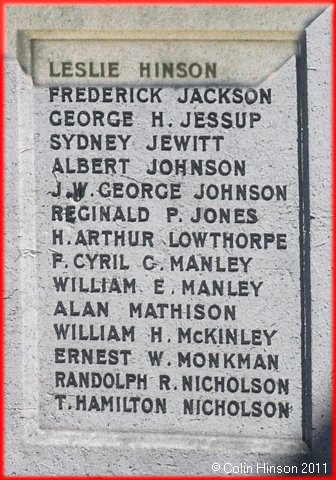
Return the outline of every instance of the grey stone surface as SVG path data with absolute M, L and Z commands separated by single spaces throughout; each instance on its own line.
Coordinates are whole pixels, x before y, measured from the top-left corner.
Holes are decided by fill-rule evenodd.
M 68 58 L 74 59 L 79 58 L 88 65 L 92 62 L 99 66 L 107 60 L 119 63 L 119 69 L 115 68 L 114 76 L 110 78 L 102 77 L 92 79 L 95 84 L 128 85 L 169 84 L 170 78 L 157 75 L 154 64 L 161 62 L 186 62 L 191 65 L 197 61 L 203 71 L 195 67 L 192 71 L 196 78 L 189 78 L 189 84 L 202 84 L 255 85 L 260 83 L 296 53 L 297 42 L 290 38 L 279 41 L 251 39 L 247 43 L 244 38 L 235 40 L 226 39 L 203 41 L 201 33 L 198 39 L 192 40 L 184 38 L 180 40 L 157 40 L 153 42 L 149 39 L 139 39 L 135 42 L 131 34 L 126 34 L 126 38 L 121 41 L 96 39 L 92 41 L 75 39 L 70 40 L 46 39 L 34 40 L 32 44 L 33 72 L 31 72 L 34 82 L 40 84 L 69 84 L 69 79 L 71 83 L 86 84 L 88 78 L 76 76 L 76 71 L 68 72 L 72 79 L 60 77 L 61 69 L 61 62 Z M 148 75 L 139 77 L 139 62 L 143 63 L 145 69 L 148 58 L 149 43 L 151 52 L 151 65 Z M 211 65 L 217 63 L 217 77 L 213 79 L 207 71 L 206 65 Z M 53 71 L 54 77 L 50 78 L 50 69 L 48 59 L 53 59 Z M 253 62 L 249 61 L 251 57 L 255 58 Z M 99 71 L 96 66 L 95 73 Z
M 330 409 L 330 397 L 331 371 L 324 362 L 330 361 L 329 349 L 331 341 L 330 336 L 331 329 L 328 321 L 331 317 L 331 301 L 332 297 L 330 275 L 331 253 L 331 135 L 330 126 L 332 122 L 331 111 L 331 103 L 325 100 L 330 98 L 331 92 L 330 77 L 331 79 L 330 16 L 326 13 L 315 21 L 307 33 L 308 64 L 309 138 L 310 176 L 312 182 L 310 197 L 311 223 L 311 252 L 312 334 L 312 442 L 315 448 L 321 447 L 330 452 L 330 430 L 331 426 Z
M 102 157 L 105 147 L 86 147 L 87 127 L 45 126 L 51 112 L 72 110 L 73 103 L 59 103 L 59 95 L 51 104 L 48 89 L 36 89 L 35 105 L 36 185 L 39 236 L 37 240 L 40 301 L 38 310 L 46 312 L 40 316 L 40 363 L 46 362 L 40 383 L 41 428 L 94 428 L 127 431 L 146 426 L 150 431 L 159 433 L 240 434 L 243 429 L 247 436 L 256 434 L 300 437 L 301 421 L 300 371 L 295 370 L 301 356 L 300 333 L 298 187 L 296 178 L 297 164 L 296 123 L 296 91 L 290 87 L 296 80 L 295 62 L 293 58 L 270 82 L 262 84 L 255 94 L 269 91 L 272 85 L 272 103 L 241 107 L 225 104 L 225 110 L 233 116 L 259 112 L 261 119 L 252 127 L 226 129 L 202 128 L 202 135 L 211 136 L 204 150 L 199 140 L 196 153 L 192 145 L 182 155 L 174 145 L 174 135 L 189 134 L 198 139 L 200 128 L 179 126 L 193 106 L 177 102 L 184 97 L 186 89 L 166 89 L 160 92 L 160 105 L 135 103 L 132 107 L 134 126 L 107 130 L 118 136 L 108 156 L 129 159 L 124 172 L 120 162 L 114 175 L 63 174 L 67 157 L 72 171 L 78 164 L 77 158 Z M 59 387 L 55 391 L 55 371 L 77 371 L 63 350 L 59 350 L 59 364 L 55 366 L 52 355 L 56 334 L 46 318 L 53 314 L 57 332 L 67 324 L 76 329 L 75 342 L 56 342 L 58 348 L 71 347 L 89 348 L 87 341 L 77 341 L 81 328 L 85 335 L 98 336 L 102 326 L 108 334 L 109 328 L 116 329 L 114 341 L 91 342 L 90 347 L 128 349 L 133 352 L 115 361 L 115 367 L 93 364 L 93 371 L 121 373 L 121 383 L 125 382 L 125 375 L 147 372 L 146 387 L 133 383 L 127 394 L 148 398 L 149 392 L 158 402 L 165 398 L 168 403 L 166 415 L 149 415 L 144 412 L 110 420 L 109 414 L 94 415 L 83 411 L 74 400 L 80 390 L 60 387 L 67 380 L 59 380 Z M 290 419 L 276 418 L 271 425 L 268 418 L 247 419 L 203 415 L 196 420 L 184 414 L 181 397 L 203 401 L 210 395 L 211 401 L 220 400 L 222 394 L 208 394 L 202 388 L 199 394 L 182 392 L 182 377 L 222 376 L 225 362 L 226 381 L 236 372 L 240 383 L 246 381 L 250 390 L 253 377 L 265 382 L 274 371 L 274 383 L 268 380 L 265 389 L 277 391 L 275 398 L 285 407 L 288 399 L 287 384 L 291 384 Z M 212 158 L 222 163 L 223 174 L 214 176 L 148 174 L 153 164 L 171 168 L 175 161 L 187 157 L 189 162 Z M 154 232 L 153 239 L 144 246 L 141 239 L 138 246 L 120 245 L 111 232 L 107 246 L 101 233 L 99 245 L 88 244 L 87 229 L 141 232 Z M 236 187 L 240 185 L 258 185 L 265 198 L 248 204 L 236 198 Z M 97 310 L 97 301 L 108 302 L 108 311 L 97 318 L 97 312 L 88 312 L 80 322 L 73 315 L 69 325 L 71 304 L 76 312 L 83 311 L 88 299 Z M 73 181 L 89 181 L 85 197 L 80 201 L 65 197 L 73 190 Z M 133 193 L 142 185 L 138 182 L 159 187 L 168 199 Z M 153 109 L 159 109 L 172 127 L 151 127 Z M 151 366 L 147 353 L 153 350 L 164 351 L 161 368 Z M 54 208 L 51 228 L 64 234 L 64 245 L 50 244 L 50 220 Z M 162 135 L 171 135 L 166 149 L 148 150 Z M 61 412 L 51 393 L 70 395 Z M 169 375 L 171 382 L 168 391 L 159 385 L 159 375 Z M 111 221 L 99 219 L 100 207 L 110 207 Z M 282 237 L 279 249 L 274 238 L 264 247 L 264 233 Z M 57 269 L 51 263 L 51 250 L 63 254 Z M 238 395 L 229 383 L 232 393 L 226 399 L 246 402 L 246 394 Z M 197 106 L 197 110 L 220 113 L 222 109 L 216 105 Z M 62 184 L 61 197 L 56 199 L 49 193 L 55 190 L 55 179 Z M 152 340 L 152 329 L 162 328 L 162 343 Z M 238 366 L 239 357 L 251 351 L 250 364 Z M 207 237 L 203 247 L 191 238 L 199 232 Z M 90 127 L 89 133 L 105 136 L 105 127 Z M 261 235 L 260 248 L 252 247 L 251 234 Z M 74 135 L 75 146 L 66 147 L 63 135 Z M 263 356 L 271 347 L 276 365 L 268 367 L 269 357 Z M 65 218 L 67 205 L 74 207 L 75 220 Z M 221 185 L 231 185 L 232 193 L 223 199 Z M 176 198 L 165 185 L 181 185 Z M 211 273 L 201 266 L 202 259 L 213 262 Z M 214 132 L 223 134 L 218 150 L 213 139 Z M 81 288 L 99 291 L 95 294 L 73 294 Z M 129 343 L 122 340 L 122 327 L 129 329 Z M 106 117 L 111 109 L 111 104 L 99 104 Z M 222 239 L 223 231 L 237 239 L 231 243 Z M 271 395 L 267 391 L 257 399 L 267 403 Z M 155 295 L 154 283 L 162 279 L 164 284 Z M 170 220 L 167 210 L 173 206 L 179 207 Z M 107 266 L 101 264 L 101 255 L 110 255 Z M 147 256 L 151 256 L 149 272 L 143 265 Z M 272 145 L 274 163 L 269 162 L 269 145 Z M 101 282 L 106 283 L 107 293 L 99 293 Z M 124 184 L 121 192 L 113 190 L 115 183 Z M 215 367 L 210 367 L 209 355 L 215 355 Z M 273 314 L 267 308 L 268 299 L 272 300 Z M 234 354 L 232 362 L 225 358 L 224 353 Z M 62 293 L 59 281 L 68 281 Z M 173 317 L 171 311 L 178 307 L 182 310 Z M 244 174 L 232 172 L 238 167 L 243 168 Z M 76 105 L 76 112 L 83 112 L 83 105 Z M 201 305 L 202 319 L 194 305 Z M 252 397 L 245 406 L 250 413 Z M 85 221 L 77 220 L 82 211 Z M 56 155 L 57 162 L 46 160 Z M 243 343 L 255 346 L 247 350 Z M 162 314 L 160 304 L 167 304 Z M 222 217 L 229 212 L 230 221 Z M 145 221 L 135 222 L 140 215 Z M 141 310 L 131 311 L 141 304 Z M 189 96 L 195 91 L 188 87 Z M 62 208 L 58 215 L 55 206 Z
M 167 36 L 183 28 L 205 30 L 208 38 L 225 28 L 246 33 L 251 53 L 258 34 L 268 39 L 255 50 L 260 53 L 271 45 L 272 34 L 290 48 L 272 50 L 261 70 L 269 77 L 253 87 L 256 92 L 272 90 L 272 102 L 208 104 L 178 102 L 188 84 L 164 86 L 160 103 L 77 103 L 57 97 L 50 103 L 48 86 L 33 85 L 33 78 L 25 73 L 32 39 L 39 66 L 34 75 L 38 75 L 43 62 L 59 58 L 59 38 L 66 38 L 66 45 L 76 45 L 67 55 L 78 54 L 84 34 L 89 35 L 88 46 L 105 31 L 108 19 L 124 19 L 123 28 L 134 33 L 137 25 L 154 38 L 161 25 L 163 9 L 136 8 L 126 17 L 124 9 L 76 7 L 76 32 L 73 23 L 73 8 L 12 7 L 8 14 L 8 47 L 6 109 L 7 286 L 6 365 L 6 473 L 13 475 L 157 475 L 264 474 L 263 465 L 282 466 L 297 465 L 299 473 L 309 457 L 321 463 L 328 460 L 330 400 L 330 377 L 325 367 L 330 360 L 330 148 L 330 36 L 329 32 L 330 12 L 326 11 L 307 28 L 307 67 L 293 55 L 292 45 L 300 30 L 322 11 L 318 8 L 223 8 L 220 21 L 217 7 L 186 9 L 190 14 L 181 21 L 175 8 L 164 8 Z M 286 233 L 286 248 L 241 249 L 207 241 L 204 248 L 169 244 L 189 231 L 243 234 Z M 245 161 L 246 175 L 151 175 L 147 170 L 154 159 L 225 160 L 225 166 Z M 221 184 L 286 186 L 286 199 L 252 201 L 211 199 L 197 200 L 194 196 L 202 184 L 213 184 L 212 191 Z M 269 386 L 281 379 L 282 391 L 254 393 L 188 392 L 182 388 L 182 377 L 237 377 L 241 391 L 256 377 Z M 98 194 L 102 182 L 131 184 L 152 183 L 181 184 L 181 199 L 105 198 Z M 138 247 L 75 244 L 79 231 L 109 229 L 154 231 L 153 243 Z M 133 126 L 52 125 L 50 111 L 103 111 L 133 112 Z M 83 410 L 83 399 L 133 396 L 164 399 L 161 414 L 101 412 L 94 401 L 91 411 Z M 76 379 L 81 371 L 123 379 L 126 374 L 144 375 L 147 388 L 110 389 L 61 386 L 69 371 Z M 181 127 L 187 113 L 247 113 L 247 119 L 256 118 L 252 128 Z M 207 148 L 183 152 L 173 149 L 152 151 L 145 147 L 161 135 L 224 135 L 217 150 L 215 140 Z M 183 256 L 185 262 L 191 255 L 218 258 L 227 267 L 228 258 L 238 258 L 239 271 L 226 272 L 183 272 L 170 269 L 170 257 Z M 127 362 L 93 365 L 63 361 L 63 349 L 80 349 L 106 349 L 131 349 Z M 75 278 L 73 286 L 99 284 L 104 279 L 134 278 L 134 291 L 114 293 L 57 292 L 55 285 L 60 277 Z M 81 206 L 109 206 L 114 214 L 120 206 L 126 217 L 106 222 L 78 219 L 74 223 L 51 214 L 56 205 L 77 209 Z M 62 173 L 60 166 L 77 165 L 77 158 L 130 158 L 124 172 L 120 161 L 115 172 L 96 174 Z M 238 402 L 240 415 L 187 414 L 182 407 L 186 398 Z M 199 332 L 192 342 L 178 341 L 178 329 L 198 331 L 216 327 L 216 334 L 238 331 L 238 346 L 225 341 L 221 344 L 198 343 Z M 184 304 L 181 318 L 130 315 L 130 303 L 156 304 Z M 191 320 L 185 317 L 185 304 L 234 306 L 232 318 Z M 93 333 L 112 324 L 120 333 L 122 326 L 134 326 L 134 341 L 78 340 L 79 331 Z M 277 358 L 279 363 L 268 368 L 222 367 L 225 353 Z M 77 141 L 82 135 L 101 135 L 104 140 L 106 133 L 117 136 L 111 150 L 67 146 L 65 138 Z M 78 254 L 88 261 L 88 255 L 112 255 L 112 269 L 78 268 L 74 260 Z M 212 280 L 222 281 L 223 296 L 206 291 L 182 295 L 183 280 L 212 285 Z M 179 359 L 189 351 L 199 359 L 208 354 L 218 355 L 221 367 L 179 364 Z M 252 69 L 246 68 L 245 59 L 229 49 L 240 83 L 249 71 L 259 72 L 254 59 Z M 212 216 L 221 209 L 246 209 L 235 222 L 212 222 Z M 83 309 L 89 298 L 92 305 L 108 302 L 108 314 L 79 316 L 73 311 Z M 77 201 L 68 194 L 76 181 L 89 182 L 83 199 Z M 256 400 L 269 405 L 260 417 L 241 415 Z M 71 324 L 78 338 L 56 339 L 60 324 Z M 127 219 L 128 207 L 135 217 L 139 207 L 149 211 L 149 219 L 139 223 Z M 150 366 L 148 351 L 164 351 L 162 366 Z M 151 112 L 162 111 L 166 127 L 151 127 Z M 99 40 L 99 62 L 111 47 L 110 32 L 105 40 Z M 249 297 L 228 295 L 241 282 L 246 282 Z M 163 342 L 151 342 L 151 328 L 162 328 Z M 159 375 L 169 375 L 171 390 L 159 389 Z M 154 270 L 144 270 L 142 261 L 147 254 L 154 257 Z M 155 280 L 164 278 L 164 294 L 153 292 Z M 64 244 L 52 240 L 52 231 L 63 229 Z M 178 208 L 178 217 L 167 222 L 167 208 Z M 209 221 L 191 222 L 198 208 Z M 22 30 L 18 47 L 18 62 L 15 58 L 15 31 Z M 242 329 L 249 340 L 254 330 L 255 344 L 243 344 Z M 257 215 L 257 223 L 239 223 L 240 217 L 252 219 Z M 227 83 L 231 77 L 221 72 L 218 82 Z M 62 189 L 60 199 L 53 196 L 59 181 Z M 308 77 L 308 97 L 305 93 L 305 73 Z M 128 268 L 120 269 L 120 254 Z M 61 410 L 58 395 L 65 395 Z M 299 125 L 297 111 L 303 111 Z M 202 34 L 194 32 L 198 42 Z M 95 86 L 91 78 L 86 86 Z

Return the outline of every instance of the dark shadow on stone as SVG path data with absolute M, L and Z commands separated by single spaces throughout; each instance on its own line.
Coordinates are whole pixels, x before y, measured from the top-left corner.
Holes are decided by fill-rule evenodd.
M 315 437 L 314 443 L 315 447 L 310 453 L 300 456 L 295 459 L 292 459 L 291 464 L 293 466 L 297 466 L 297 473 L 291 473 L 292 476 L 298 476 L 303 475 L 302 470 L 305 463 L 308 464 L 306 470 L 306 474 L 310 476 L 332 476 L 332 466 L 331 459 L 332 461 L 331 422 L 321 428 L 321 432 L 319 436 Z M 312 464 L 309 471 L 309 463 Z

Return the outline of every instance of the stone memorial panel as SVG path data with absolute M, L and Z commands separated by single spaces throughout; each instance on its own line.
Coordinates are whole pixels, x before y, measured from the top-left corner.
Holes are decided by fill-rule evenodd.
M 40 389 L 41 425 L 45 428 L 88 425 L 110 429 L 132 429 L 145 424 L 150 430 L 170 431 L 177 419 L 176 431 L 240 434 L 243 424 L 246 435 L 254 432 L 301 436 L 301 351 L 299 201 L 296 65 L 293 58 L 271 79 L 254 88 L 230 87 L 60 87 L 34 88 L 37 187 L 38 233 L 39 308 L 46 313 L 39 319 Z
M 318 397 L 315 379 L 320 368 L 311 339 L 321 320 L 313 311 L 320 301 L 310 273 L 316 262 L 311 254 L 312 193 L 322 197 L 323 188 L 310 179 L 315 167 L 309 163 L 309 138 L 308 67 L 310 60 L 304 28 L 322 9 L 301 9 L 296 25 L 288 26 L 290 9 L 278 9 L 283 22 L 266 31 L 263 22 L 258 33 L 241 25 L 231 14 L 240 8 L 220 8 L 227 31 L 196 26 L 199 13 L 193 8 L 191 33 L 179 32 L 180 24 L 171 20 L 166 33 L 144 28 L 143 34 L 127 24 L 124 33 L 115 28 L 97 30 L 94 19 L 99 9 L 91 7 L 94 16 L 80 33 L 61 23 L 56 30 L 45 30 L 33 13 L 31 26 L 17 28 L 18 102 L 19 201 L 21 269 L 22 334 L 23 382 L 22 393 L 27 411 L 22 441 L 48 464 L 44 474 L 142 474 L 287 473 L 284 466 L 294 465 L 290 473 L 304 473 L 304 461 L 315 448 L 312 433 L 316 420 L 312 406 Z M 59 466 L 33 448 L 42 443 L 49 444 L 63 465 Z M 90 464 L 73 466 L 71 455 L 79 450 L 83 456 L 87 450 Z M 148 452 L 131 472 L 130 462 L 137 462 L 132 447 Z M 122 452 L 120 463 L 106 459 L 113 446 Z M 326 473 L 329 467 L 320 454 L 316 473 Z M 19 471 L 37 472 L 26 460 L 20 460 Z M 23 8 L 12 9 L 12 25 L 21 25 L 16 16 Z M 109 9 L 116 23 L 121 10 Z M 9 464 L 12 472 L 17 459 L 12 454 Z M 134 9 L 134 22 L 145 10 Z M 324 153 L 324 168 L 328 170 L 328 153 Z M 174 463 L 168 473 L 160 463 L 169 464 Z M 251 26 L 256 8 L 249 10 Z M 326 263 L 327 249 L 320 258 Z

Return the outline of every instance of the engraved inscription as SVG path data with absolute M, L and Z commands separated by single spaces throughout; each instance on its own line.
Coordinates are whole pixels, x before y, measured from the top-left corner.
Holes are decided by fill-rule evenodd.
M 93 85 L 94 77 L 118 77 L 119 63 L 49 62 L 53 84 L 34 88 L 34 103 L 39 106 L 35 116 L 36 172 L 38 194 L 39 271 L 39 304 L 44 305 L 45 316 L 39 318 L 40 386 L 40 426 L 47 429 L 91 429 L 113 431 L 133 430 L 166 432 L 301 437 L 301 326 L 296 72 L 294 57 L 269 79 L 256 87 L 227 86 L 120 86 Z M 175 76 L 217 71 L 196 62 L 191 65 L 171 64 Z M 83 86 L 55 84 L 55 77 L 91 76 L 91 84 Z M 140 63 L 142 75 L 153 78 L 169 68 L 153 63 Z

